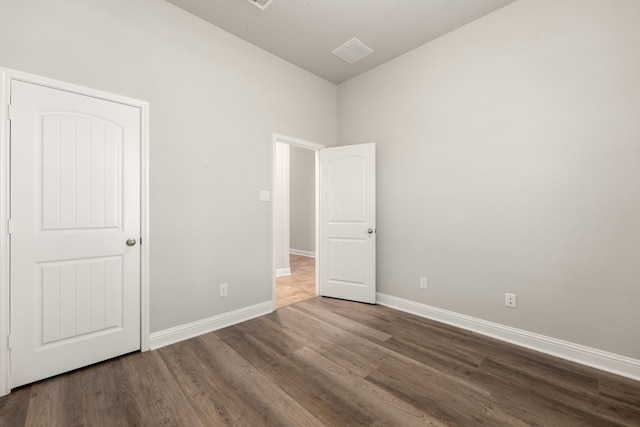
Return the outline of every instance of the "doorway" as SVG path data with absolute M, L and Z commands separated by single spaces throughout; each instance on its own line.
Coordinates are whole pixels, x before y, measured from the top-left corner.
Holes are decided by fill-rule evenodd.
M 273 228 L 273 261 L 274 265 L 273 302 L 274 310 L 311 298 L 318 294 L 317 279 L 317 266 L 320 260 L 316 256 L 317 252 L 318 222 L 318 164 L 317 153 L 323 146 L 283 135 L 273 134 L 273 187 L 274 191 Z
M 288 166 L 289 148 L 294 146 L 314 151 L 315 164 L 315 294 L 324 296 L 369 303 L 376 303 L 376 259 L 375 142 L 327 148 L 323 146 L 294 138 L 274 134 L 273 139 L 273 228 L 273 255 L 272 310 L 277 308 L 277 277 L 291 274 L 290 257 L 289 216 L 290 170 Z

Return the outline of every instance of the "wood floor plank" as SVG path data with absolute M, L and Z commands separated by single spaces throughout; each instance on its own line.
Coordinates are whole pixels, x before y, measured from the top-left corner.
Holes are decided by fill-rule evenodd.
M 437 354 L 440 358 L 452 361 L 456 361 L 476 367 L 485 359 L 487 353 L 468 344 L 464 345 L 450 333 L 434 333 L 430 328 L 422 327 L 416 328 L 416 326 L 402 318 L 398 318 L 387 328 L 397 342 L 401 342 L 424 348 L 426 353 Z
M 353 334 L 330 325 L 296 310 L 290 307 L 277 312 L 278 318 L 282 320 L 286 325 L 282 332 L 301 337 L 306 337 L 305 344 L 321 354 L 328 356 L 335 362 L 361 376 L 366 376 L 370 371 L 378 366 L 380 357 L 361 358 L 360 354 L 364 352 L 373 355 L 369 350 L 377 349 L 369 341 L 364 340 Z
M 531 417 L 523 417 L 510 409 L 504 410 L 500 407 L 493 405 L 492 398 L 490 398 L 485 405 L 482 416 L 482 423 L 488 426 L 497 427 L 543 427 L 547 425 Z
M 203 425 L 195 412 L 192 408 L 188 399 L 180 390 L 170 372 L 158 352 L 148 352 L 129 355 L 119 359 L 128 382 L 131 386 L 133 402 L 141 418 L 149 425 L 187 425 L 196 427 Z
M 384 382 L 390 381 L 394 382 L 401 374 L 404 378 L 404 386 L 410 384 L 413 391 L 419 390 L 420 398 L 424 398 L 430 389 L 434 395 L 451 395 L 451 399 L 455 401 L 454 393 L 464 396 L 464 401 L 474 405 L 476 413 L 481 412 L 483 402 L 488 398 L 488 393 L 472 385 L 447 376 L 429 367 L 391 351 L 375 343 L 366 340 L 310 316 L 303 322 L 307 328 L 312 328 L 319 331 L 324 330 L 331 338 L 331 342 L 335 348 L 349 347 L 360 359 L 371 358 L 379 361 L 379 366 L 366 377 L 380 385 Z M 451 408 L 447 413 L 439 412 L 433 415 L 447 421 L 450 413 L 457 412 Z M 304 315 L 306 314 L 293 305 L 284 315 L 295 315 L 296 311 Z M 381 372 L 393 372 L 392 379 Z M 328 358 L 333 359 L 331 352 L 324 353 Z M 430 385 L 428 389 L 421 386 L 422 382 Z M 428 401 L 433 402 L 435 398 Z
M 394 323 L 392 331 L 395 339 L 425 347 L 425 353 L 434 352 L 439 353 L 443 361 L 457 360 L 477 366 L 487 357 L 509 366 L 516 365 L 543 381 L 550 379 L 555 383 L 562 383 L 565 387 L 581 393 L 589 390 L 596 395 L 598 384 L 590 373 L 580 365 L 566 361 L 466 331 L 461 331 L 449 326 L 441 328 L 437 322 L 404 313 Z
M 67 381 L 67 394 L 65 398 L 66 418 L 65 425 L 108 426 L 127 426 L 139 424 L 144 421 L 134 404 L 134 394 L 131 389 L 123 368 L 119 360 L 114 360 L 113 363 L 102 363 L 73 372 L 68 378 L 72 381 Z
M 585 425 L 624 425 L 628 422 L 640 426 L 640 412 L 632 410 L 626 403 L 610 401 L 599 397 L 587 389 L 581 391 L 577 390 L 568 390 L 563 382 L 553 380 L 562 376 L 558 371 L 554 376 L 547 378 L 533 375 L 520 365 L 516 367 L 495 362 L 492 358 L 487 358 L 474 375 L 477 382 L 483 382 L 488 389 L 492 392 L 492 396 L 500 396 L 504 399 L 511 399 L 517 395 L 528 404 L 527 411 L 537 407 L 537 412 L 546 413 L 550 407 L 556 409 L 557 414 L 562 414 L 558 422 L 568 423 L 577 420 Z M 483 377 L 485 373 L 490 375 Z
M 238 329 L 246 333 L 249 333 L 257 338 L 277 354 L 284 355 L 289 355 L 305 345 L 304 341 L 305 337 L 295 335 L 283 333 L 282 329 L 287 327 L 278 322 L 279 317 L 275 314 L 264 316 L 236 325 Z
M 624 402 L 634 407 L 640 407 L 640 382 L 621 377 L 608 373 L 603 372 L 598 374 L 598 391 L 602 396 L 609 397 L 618 401 Z
M 33 385 L 19 388 L 14 390 L 8 395 L 0 398 L 0 426 L 23 426 L 26 422 L 26 418 L 32 395 Z
M 531 390 L 527 390 L 517 387 L 506 382 L 496 386 L 486 406 L 516 419 L 525 420 L 532 425 L 547 426 L 579 427 L 588 426 L 598 427 L 609 426 L 613 427 L 618 426 L 629 425 L 621 421 L 617 421 L 599 416 L 595 412 L 583 411 L 571 406 L 560 400 L 555 400 L 538 394 Z M 496 378 L 494 381 L 499 382 Z
M 220 356 L 214 359 L 213 357 L 208 360 L 218 360 L 219 372 L 227 384 L 232 384 L 242 401 L 248 404 L 261 418 L 266 425 L 316 426 L 321 424 L 313 415 L 280 388 L 273 384 L 268 378 L 253 367 L 240 355 L 214 334 L 206 334 L 200 338 L 209 354 Z
M 345 330 L 353 334 L 365 339 L 371 340 L 375 342 L 383 342 L 392 337 L 389 333 L 382 332 L 367 325 L 349 319 L 334 312 L 318 308 L 311 304 L 299 304 L 292 308 L 303 312 L 319 319 L 327 323 Z
M 209 373 L 209 368 L 202 360 L 197 350 L 192 348 L 196 343 L 193 339 L 183 344 L 173 345 L 159 349 L 158 352 L 166 363 L 176 382 L 189 401 L 190 405 L 198 415 L 203 424 L 207 426 L 226 425 L 233 425 L 239 417 L 232 412 L 235 408 L 227 398 L 224 388 L 216 380 L 216 376 Z
M 335 360 L 335 349 L 339 349 L 348 348 L 352 354 L 348 357 L 351 363 L 355 360 L 362 360 L 362 364 L 367 360 L 372 360 L 377 362 L 371 366 L 374 369 L 379 369 L 380 365 L 386 360 L 400 360 L 407 363 L 409 359 L 400 354 L 390 350 L 383 345 L 362 338 L 352 333 L 348 333 L 342 329 L 326 323 L 319 319 L 308 316 L 299 320 L 304 324 L 306 328 L 311 328 L 318 333 L 313 336 L 320 336 L 323 330 L 328 337 L 328 349 L 324 348 L 320 350 L 321 354 L 327 354 L 333 360 Z M 298 306 L 292 306 L 285 315 L 293 315 L 296 311 L 306 316 L 306 313 L 298 308 Z M 349 367 L 341 361 L 336 360 L 336 362 L 346 367 Z M 309 346 L 315 345 L 310 342 Z
M 382 425 L 390 425 L 395 424 L 405 426 L 415 426 L 419 425 L 444 427 L 445 424 L 417 409 L 403 400 L 343 368 L 323 356 L 308 348 L 304 347 L 293 354 L 295 359 L 316 367 L 331 376 L 335 381 L 348 389 L 350 393 L 344 397 L 358 402 L 363 412 L 369 412 L 375 420 L 375 424 Z
M 470 380 L 469 371 L 477 369 L 476 365 L 457 359 L 453 359 L 446 356 L 439 352 L 431 350 L 428 345 L 419 345 L 393 337 L 381 344 L 383 346 L 389 350 L 433 368 L 448 375 L 469 380 Z
M 593 404 L 588 410 L 588 412 L 595 412 L 599 418 L 609 420 L 620 425 L 629 426 L 640 426 L 640 413 L 638 407 L 607 398 L 606 397 L 601 399 L 594 399 Z
M 432 368 L 421 364 L 408 358 L 396 357 L 384 360 L 380 367 L 368 375 L 366 379 L 399 398 L 408 402 L 420 410 L 444 423 L 450 423 L 454 425 L 485 425 L 478 422 L 490 393 L 475 384 L 463 381 L 443 374 Z
M 534 390 L 538 394 L 553 400 L 561 400 L 573 407 L 589 411 L 594 411 L 598 413 L 605 413 L 603 409 L 614 410 L 620 415 L 624 414 L 625 418 L 640 425 L 640 411 L 632 410 L 632 406 L 625 402 L 600 396 L 597 391 L 590 387 L 578 388 L 584 381 L 576 380 L 572 385 L 567 379 L 567 374 L 571 378 L 571 374 L 562 369 L 555 368 L 555 372 L 550 366 L 542 373 L 527 364 L 514 364 L 487 358 L 480 367 L 480 371 L 492 374 L 491 382 L 495 377 L 508 377 L 511 384 L 517 384 L 520 388 Z
M 318 426 L 322 424 L 296 401 L 284 392 L 250 364 L 239 354 L 214 334 L 207 334 L 193 340 L 189 347 L 183 346 L 187 351 L 186 357 L 191 359 L 189 366 L 197 365 L 200 369 L 191 372 L 190 376 L 185 372 L 178 369 L 179 364 L 173 363 L 175 377 L 181 377 L 180 384 L 187 395 L 211 391 L 213 394 L 206 399 L 200 399 L 192 403 L 201 417 L 207 416 L 220 402 L 227 409 L 224 414 L 224 424 L 219 420 L 206 420 L 214 425 L 263 425 Z M 166 357 L 174 360 L 168 350 Z M 174 355 L 178 351 L 174 348 Z
M 30 390 L 31 396 L 30 404 L 23 422 L 16 421 L 0 425 L 12 425 L 75 426 L 87 425 L 94 426 L 128 426 L 142 423 L 142 420 L 132 404 L 130 391 L 126 379 L 119 369 L 113 369 L 119 363 L 115 360 L 99 364 L 71 372 L 65 375 L 41 381 L 30 386 L 23 390 Z M 16 396 L 24 396 L 22 388 L 16 391 Z
M 512 368 L 517 366 L 517 372 L 513 373 L 518 376 L 524 371 L 529 377 L 533 377 L 538 382 L 549 383 L 562 388 L 564 393 L 568 392 L 598 394 L 598 382 L 593 375 L 581 371 L 579 365 L 565 361 L 559 361 L 555 358 L 532 351 L 524 349 L 519 349 L 518 353 L 511 351 L 504 351 L 500 353 L 488 355 L 489 362 L 485 363 L 484 369 L 488 368 L 489 363 L 501 365 L 495 369 L 507 369 L 501 367 L 508 367 Z
M 282 356 L 263 343 L 255 335 L 242 333 L 236 326 L 215 332 L 220 337 L 253 365 L 267 376 L 285 392 L 294 398 L 312 413 L 325 425 L 331 426 L 354 425 L 366 425 L 367 417 L 354 410 L 349 401 L 345 402 L 340 392 L 340 385 L 326 380 L 324 374 L 317 372 L 313 366 L 296 363 L 290 355 Z
M 309 300 L 304 303 L 309 304 L 328 302 L 332 305 L 338 307 L 334 310 L 343 316 L 370 326 L 383 332 L 386 332 L 385 327 L 400 316 L 400 312 L 390 309 L 386 307 L 368 304 L 359 304 L 355 307 L 352 302 L 338 299 L 326 298 L 321 298 L 319 302 L 315 300 Z
M 31 401 L 26 415 L 25 426 L 49 426 L 53 427 L 65 425 L 67 417 L 64 398 L 66 384 L 69 379 L 68 376 L 58 381 L 46 380 L 36 383 L 32 386 Z

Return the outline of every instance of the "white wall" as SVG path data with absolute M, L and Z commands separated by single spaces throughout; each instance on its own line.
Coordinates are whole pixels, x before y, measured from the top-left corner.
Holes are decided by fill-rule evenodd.
M 271 204 L 258 201 L 259 189 L 271 189 L 272 133 L 277 132 L 329 145 L 336 144 L 336 87 L 163 1 L 157 0 L 0 0 L 2 23 L 0 27 L 0 65 L 15 69 L 144 100 L 150 101 L 150 199 L 152 248 L 151 253 L 151 332 L 157 331 L 271 300 L 272 283 Z M 229 297 L 218 298 L 218 283 L 229 283 Z
M 315 253 L 315 153 L 316 152 L 291 145 L 290 152 L 290 247 L 294 251 L 309 253 Z
M 636 0 L 521 0 L 339 86 L 339 143 L 378 142 L 378 287 L 383 293 L 626 356 L 640 359 L 640 137 L 640 2 Z M 518 309 L 504 308 L 504 292 L 515 292 L 518 297 Z M 418 290 L 418 276 L 429 277 L 429 291 Z

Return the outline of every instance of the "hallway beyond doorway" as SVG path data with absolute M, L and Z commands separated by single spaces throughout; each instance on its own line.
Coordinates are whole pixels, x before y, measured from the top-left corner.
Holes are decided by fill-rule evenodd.
M 290 261 L 291 275 L 278 277 L 276 280 L 276 310 L 286 306 L 312 298 L 316 296 L 315 275 L 315 258 L 291 254 Z

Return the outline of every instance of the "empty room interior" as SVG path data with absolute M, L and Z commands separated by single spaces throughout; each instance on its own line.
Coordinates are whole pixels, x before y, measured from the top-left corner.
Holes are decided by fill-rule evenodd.
M 0 404 L 0 425 L 460 425 L 639 426 L 640 417 L 640 0 L 0 0 L 0 236 L 0 336 Z

